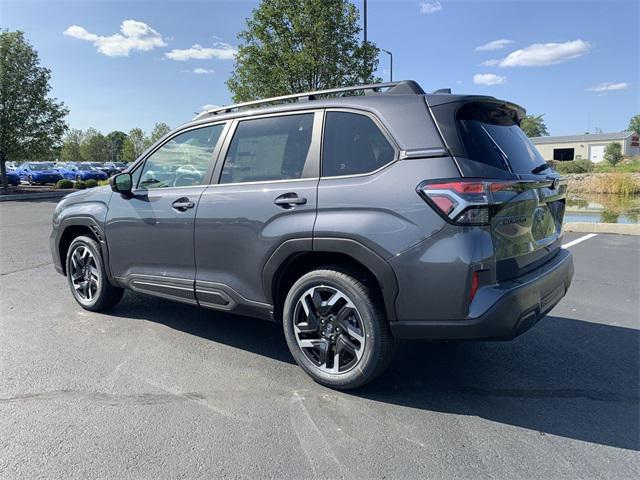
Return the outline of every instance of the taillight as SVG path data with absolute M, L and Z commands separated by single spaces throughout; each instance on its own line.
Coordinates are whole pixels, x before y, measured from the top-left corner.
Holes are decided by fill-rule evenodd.
M 486 225 L 490 223 L 492 213 L 497 205 L 503 204 L 517 194 L 516 189 L 517 182 L 501 181 L 462 180 L 435 183 L 427 182 L 421 184 L 417 189 L 418 193 L 434 207 L 438 213 L 444 216 L 451 222 L 463 225 Z

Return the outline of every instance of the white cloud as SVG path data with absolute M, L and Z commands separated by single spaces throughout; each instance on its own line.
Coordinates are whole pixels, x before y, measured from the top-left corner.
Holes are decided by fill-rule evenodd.
M 199 67 L 190 70 L 191 73 L 198 74 L 211 74 L 215 73 L 215 70 L 211 69 L 207 69 Z
M 78 39 L 92 42 L 99 53 L 112 57 L 123 56 L 128 56 L 131 50 L 147 51 L 157 47 L 162 47 L 167 45 L 160 34 L 145 23 L 133 20 L 124 20 L 120 27 L 120 32 L 109 36 L 103 36 L 89 32 L 83 27 L 76 25 L 72 25 L 63 32 L 64 35 Z
M 499 67 L 532 67 L 545 66 L 562 63 L 581 56 L 587 53 L 591 48 L 591 43 L 579 39 L 577 40 L 559 43 L 534 44 L 525 48 L 514 51 L 499 62 Z
M 195 44 L 191 47 L 187 49 L 174 49 L 164 54 L 166 58 L 177 61 L 185 61 L 193 59 L 201 60 L 214 58 L 222 60 L 227 60 L 234 59 L 237 52 L 235 48 L 228 44 L 223 42 L 215 42 L 212 47 L 204 47 L 198 44 Z
M 491 59 L 481 62 L 480 66 L 495 66 L 500 64 L 501 60 L 499 59 Z
M 627 89 L 629 86 L 629 84 L 625 82 L 613 83 L 615 82 L 604 82 L 606 83 L 601 83 L 587 88 L 586 91 L 595 92 L 604 92 L 620 90 Z
M 439 1 L 436 1 L 432 2 L 422 2 L 419 5 L 421 14 L 431 14 L 442 10 L 443 8 L 440 2 Z
M 503 49 L 513 42 L 512 40 L 502 39 L 498 39 L 500 40 L 495 40 L 482 45 L 475 48 L 476 51 L 491 51 Z
M 506 83 L 506 77 L 490 73 L 484 74 L 474 74 L 473 79 L 474 84 L 491 86 L 492 85 L 498 85 Z

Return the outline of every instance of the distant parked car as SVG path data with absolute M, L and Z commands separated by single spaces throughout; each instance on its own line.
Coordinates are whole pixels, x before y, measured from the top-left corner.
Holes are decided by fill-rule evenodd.
M 20 178 L 19 176 L 15 171 L 7 169 L 6 174 L 8 184 L 15 186 L 18 186 L 20 183 Z
M 109 177 L 106 173 L 93 167 L 91 163 L 76 163 L 69 162 L 63 167 L 59 167 L 59 171 L 65 179 L 77 181 L 85 181 L 90 179 L 101 180 L 105 180 Z
M 111 176 L 117 173 L 121 173 L 126 168 L 126 164 L 122 162 L 106 162 L 103 167 L 104 167 L 104 171 L 106 171 L 109 176 Z
M 93 169 L 99 170 L 105 173 L 109 176 L 110 175 L 110 171 L 109 167 L 106 166 L 106 163 L 102 162 L 84 162 L 82 163 L 90 165 Z
M 14 161 L 7 161 L 5 165 L 6 165 L 7 172 L 8 171 L 16 171 L 17 167 Z
M 28 182 L 30 184 L 40 184 L 55 183 L 63 178 L 61 174 L 54 169 L 54 164 L 50 162 L 24 162 L 18 167 L 16 171 L 19 176 L 20 180 Z

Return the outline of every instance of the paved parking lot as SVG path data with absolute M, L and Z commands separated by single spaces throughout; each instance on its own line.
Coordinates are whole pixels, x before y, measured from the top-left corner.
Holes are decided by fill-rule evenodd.
M 569 247 L 574 253 L 576 272 L 570 294 L 530 332 L 512 342 L 402 342 L 392 368 L 376 382 L 357 392 L 339 393 L 315 384 L 292 361 L 279 325 L 214 312 L 131 293 L 109 314 L 86 313 L 72 299 L 64 278 L 55 273 L 50 262 L 47 240 L 54 202 L 0 203 L 0 478 L 155 478 L 162 477 L 209 478 L 260 477 L 315 478 L 636 478 L 640 475 L 639 402 L 639 301 L 640 237 L 599 235 Z M 567 243 L 584 234 L 567 234 Z

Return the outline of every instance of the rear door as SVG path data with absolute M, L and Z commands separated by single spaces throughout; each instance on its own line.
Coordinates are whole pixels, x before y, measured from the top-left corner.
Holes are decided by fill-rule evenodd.
M 214 183 L 203 192 L 196 216 L 195 255 L 197 265 L 196 282 L 196 294 L 199 303 L 204 306 L 262 316 L 268 313 L 272 299 L 265 297 L 262 280 L 263 267 L 275 249 L 288 239 L 304 238 L 310 251 L 313 227 L 316 215 L 320 139 L 322 112 L 306 111 L 248 118 L 235 121 L 227 138 L 214 175 Z
M 566 182 L 548 165 L 518 125 L 525 112 L 517 106 L 503 102 L 485 102 L 474 101 L 457 105 L 445 105 L 432 109 L 439 123 L 455 123 L 456 129 L 444 128 L 443 131 L 448 132 L 447 139 L 464 177 L 504 180 L 503 187 L 492 192 L 493 200 L 497 204 L 491 218 L 491 226 L 499 279 L 507 279 L 521 275 L 547 261 L 560 247 L 563 217 L 565 208 Z

